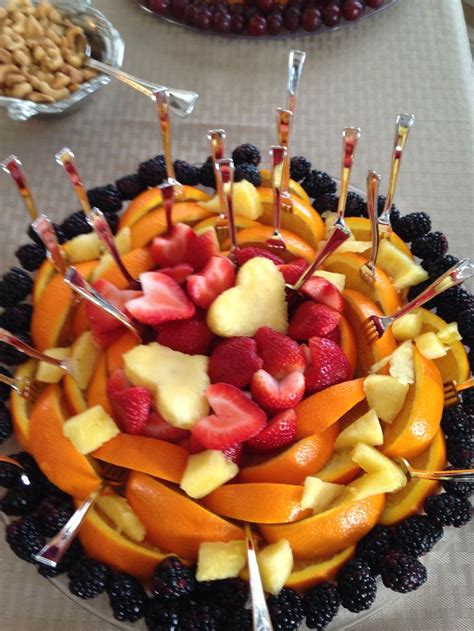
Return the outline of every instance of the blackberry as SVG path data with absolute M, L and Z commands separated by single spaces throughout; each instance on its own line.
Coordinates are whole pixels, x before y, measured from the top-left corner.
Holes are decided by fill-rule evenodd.
M 315 629 L 321 631 L 328 625 L 338 612 L 340 603 L 338 591 L 335 585 L 328 582 L 324 582 L 308 590 L 303 597 L 303 608 L 306 619 L 306 625 L 311 629 Z
M 322 171 L 312 170 L 305 178 L 302 183 L 302 187 L 309 196 L 314 199 L 322 195 L 336 192 L 336 183 L 328 174 Z
M 235 164 L 238 165 L 246 163 L 252 164 L 257 167 L 261 160 L 261 156 L 259 151 L 257 147 L 253 144 L 249 143 L 245 143 L 235 148 L 232 153 L 232 158 Z
M 0 342 L 0 362 L 10 366 L 21 364 L 26 362 L 29 358 L 28 356 L 5 342 Z M 32 343 L 30 335 L 27 333 L 24 332 L 20 333 L 16 333 L 16 337 L 20 339 L 30 345 Z
M 395 228 L 395 224 L 396 224 L 401 215 L 400 211 L 396 208 L 394 204 L 392 203 L 390 211 L 390 219 L 392 227 Z M 378 196 L 377 208 L 377 212 L 380 217 L 384 209 L 386 201 L 386 196 Z
M 309 173 L 311 169 L 311 163 L 305 157 L 301 156 L 293 156 L 290 161 L 290 178 L 298 182 L 299 182 L 305 178 Z
M 13 306 L 20 302 L 30 294 L 33 286 L 33 281 L 29 274 L 20 268 L 16 267 L 12 267 L 0 280 L 0 306 L 5 308 Z
M 428 260 L 423 260 L 421 263 L 422 267 L 426 270 L 431 280 L 434 280 L 440 276 L 450 268 L 454 265 L 459 262 L 459 259 L 455 257 L 450 255 L 446 255 L 446 256 Z
M 212 162 L 206 162 L 200 167 L 199 181 L 203 186 L 212 188 L 216 189 L 216 184 L 215 180 L 214 169 Z
M 200 170 L 198 167 L 194 166 L 183 160 L 176 160 L 173 162 L 176 178 L 181 184 L 185 185 L 196 186 L 199 182 L 200 174 Z
M 25 331 L 29 331 L 33 309 L 30 304 L 22 303 L 8 308 L 0 315 L 0 327 L 4 328 L 13 333 L 16 333 Z
M 261 185 L 261 177 L 259 169 L 255 165 L 251 164 L 244 163 L 237 166 L 235 170 L 234 177 L 235 183 L 244 180 L 248 180 L 253 186 L 257 187 Z
M 111 578 L 106 588 L 113 614 L 116 619 L 120 621 L 125 621 L 134 622 L 144 616 L 146 607 L 148 600 L 146 593 L 142 585 L 137 579 L 130 575 L 122 572 L 117 572 Z
M 11 388 L 6 384 L 0 382 L 0 402 L 4 402 L 8 400 L 10 396 L 11 392 Z M 10 378 L 13 376 L 9 370 L 2 366 L 0 366 L 0 374 L 6 376 Z M 0 484 L 1 486 L 1 481 Z
M 16 250 L 15 255 L 23 268 L 29 271 L 34 271 L 38 269 L 46 258 L 46 251 L 44 247 L 33 243 L 34 244 L 26 244 L 21 246 Z
M 230 611 L 243 607 L 247 601 L 248 597 L 248 584 L 240 578 L 232 578 L 220 580 L 196 582 L 195 597 L 205 602 Z
M 111 213 L 115 213 L 120 211 L 122 207 L 122 201 L 121 196 L 115 184 L 109 184 L 102 187 L 96 187 L 88 190 L 87 194 L 90 205 L 99 209 L 103 212 Z
M 443 487 L 446 492 L 452 495 L 456 495 L 467 498 L 474 493 L 474 481 L 469 481 L 443 481 L 442 484 Z M 447 470 L 451 470 L 454 468 L 449 466 Z
M 312 205 L 315 210 L 320 214 L 321 214 L 327 211 L 336 212 L 338 204 L 338 196 L 334 193 L 329 193 L 322 195 L 318 196 L 314 201 Z
M 410 242 L 422 236 L 431 230 L 431 221 L 429 215 L 425 212 L 416 212 L 400 217 L 396 222 L 396 232 L 405 242 Z
M 470 388 L 462 391 L 461 395 L 463 408 L 472 415 L 474 415 L 474 388 Z M 474 344 L 471 345 L 471 351 L 473 346 L 474 348 Z
M 146 185 L 137 174 L 131 174 L 116 180 L 115 184 L 122 200 L 131 200 L 138 196 L 142 192 L 147 189 Z
M 290 631 L 298 629 L 299 626 L 303 619 L 304 615 L 302 601 L 301 597 L 295 591 L 290 588 L 283 588 L 277 596 L 271 594 L 267 601 L 269 611 L 273 625 L 275 631 Z
M 157 599 L 151 599 L 145 613 L 145 622 L 149 631 L 178 631 L 182 616 L 182 612 L 178 604 L 174 602 L 166 603 L 166 604 Z
M 382 559 L 391 546 L 391 531 L 387 526 L 381 525 L 377 525 L 364 537 L 358 543 L 356 549 L 356 557 L 367 563 L 370 567 L 374 576 L 380 574 L 380 563 Z
M 193 571 L 185 566 L 176 556 L 171 556 L 166 558 L 159 564 L 155 568 L 151 581 L 151 590 L 153 595 L 164 601 L 183 597 L 191 594 L 195 586 L 195 577 Z
M 42 498 L 42 493 L 40 488 L 36 484 L 26 485 L 20 481 L 14 486 L 9 488 L 1 500 L 0 503 L 1 510 L 8 515 L 19 516 L 23 516 L 33 512 L 38 505 Z
M 39 246 L 44 248 L 44 244 L 36 232 L 30 224 L 27 234 L 32 241 Z M 62 244 L 67 240 L 67 238 L 61 226 L 56 223 L 52 223 L 59 243 Z
M 4 488 L 12 488 L 20 482 L 20 470 L 15 466 L 5 462 L 0 462 L 0 486 Z
M 442 293 L 437 300 L 437 313 L 440 317 L 448 322 L 451 322 L 456 320 L 459 313 L 469 307 L 474 307 L 474 297 L 468 292 L 460 286 L 456 286 L 450 288 Z
M 68 571 L 69 585 L 69 589 L 72 594 L 80 598 L 85 599 L 94 598 L 104 592 L 107 586 L 111 573 L 109 569 L 105 564 L 101 563 L 90 557 L 83 557 L 72 566 Z
M 62 226 L 67 239 L 71 239 L 82 234 L 86 234 L 91 232 L 92 228 L 89 224 L 83 211 L 81 210 L 73 213 L 63 221 Z
M 219 631 L 222 627 L 225 615 L 223 610 L 215 609 L 208 606 L 191 605 L 193 606 L 188 606 L 183 610 L 179 627 L 180 631 Z
M 367 207 L 366 203 L 362 197 L 358 194 L 354 192 L 350 191 L 347 195 L 345 214 L 348 217 L 367 217 Z
M 426 289 L 433 281 L 428 279 L 416 285 L 410 287 L 408 293 L 407 299 L 410 301 L 417 297 L 420 293 Z M 439 296 L 435 296 L 437 297 L 433 298 L 425 303 L 424 306 L 427 309 L 432 309 L 437 307 Z
M 337 576 L 337 583 L 339 591 L 341 605 L 350 611 L 356 613 L 370 608 L 375 600 L 377 586 L 376 585 L 376 579 L 372 576 L 370 566 L 364 561 L 355 559 L 345 564 L 339 572 Z
M 442 233 L 437 231 L 435 232 L 431 232 L 424 235 L 413 240 L 411 246 L 411 253 L 421 259 L 432 259 L 437 258 L 446 254 L 448 250 L 448 242 L 447 237 Z
M 463 310 L 459 315 L 457 319 L 459 332 L 463 338 L 470 338 L 474 337 L 474 305 Z
M 392 550 L 385 558 L 382 565 L 381 572 L 382 580 L 385 586 L 399 593 L 406 593 L 418 589 L 427 579 L 427 571 L 424 565 L 415 557 L 404 553 L 398 550 Z
M 253 631 L 253 624 L 252 613 L 250 610 L 241 608 L 231 612 L 226 618 L 224 628 L 228 631 Z
M 398 224 L 399 221 L 402 216 L 399 210 L 392 204 L 391 210 L 390 213 L 390 222 L 392 227 L 394 231 L 398 234 L 397 230 Z
M 469 468 L 474 463 L 474 436 L 471 434 L 456 432 L 447 437 L 447 460 L 455 467 L 461 469 Z
M 41 525 L 42 532 L 48 537 L 53 537 L 67 522 L 72 515 L 74 510 L 70 501 L 58 501 L 52 498 L 46 497 L 42 501 L 37 510 L 36 514 Z
M 474 416 L 466 412 L 466 411 L 462 405 L 458 405 L 445 409 L 443 415 L 441 424 L 444 432 L 447 435 L 458 433 L 467 433 L 473 430 L 474 424 Z
M 65 553 L 56 567 L 47 566 L 42 563 L 38 564 L 38 573 L 45 578 L 53 578 L 68 571 L 80 559 L 84 556 L 84 551 L 79 539 L 75 539 Z
M 120 220 L 120 218 L 118 214 L 114 212 L 104 212 L 104 216 L 108 223 L 111 230 L 114 235 L 116 234 L 119 226 Z
M 395 526 L 393 534 L 393 547 L 407 554 L 418 557 L 428 552 L 443 535 L 443 528 L 438 524 L 425 515 L 415 515 L 403 520 Z
M 425 512 L 436 522 L 443 526 L 453 526 L 457 528 L 462 526 L 469 522 L 472 518 L 472 508 L 471 504 L 467 498 L 445 493 L 443 494 L 430 496 L 425 500 L 424 507 Z
M 32 485 L 36 486 L 39 489 L 44 489 L 48 482 L 48 480 L 39 468 L 34 459 L 26 452 L 17 452 L 9 456 L 21 464 Z
M 162 183 L 167 176 L 165 160 L 164 155 L 159 155 L 140 164 L 138 170 L 138 175 L 140 179 L 145 185 L 153 187 Z
M 0 444 L 9 438 L 12 433 L 13 429 L 12 421 L 10 413 L 8 408 L 4 405 L 0 403 Z
M 30 563 L 35 563 L 34 555 L 38 553 L 45 544 L 45 539 L 39 527 L 38 521 L 32 516 L 26 516 L 19 520 L 13 522 L 8 525 L 6 529 L 6 540 L 13 552 L 21 559 Z

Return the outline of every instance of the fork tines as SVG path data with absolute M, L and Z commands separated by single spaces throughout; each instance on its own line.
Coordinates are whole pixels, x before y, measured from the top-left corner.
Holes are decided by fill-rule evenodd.
M 385 328 L 381 319 L 378 316 L 374 315 L 366 319 L 362 324 L 362 331 L 366 338 L 369 344 L 376 342 L 380 338 L 381 338 L 385 331 Z
M 457 391 L 455 382 L 450 381 L 445 383 L 444 384 L 444 407 L 447 408 L 452 407 L 460 403 L 461 399 Z

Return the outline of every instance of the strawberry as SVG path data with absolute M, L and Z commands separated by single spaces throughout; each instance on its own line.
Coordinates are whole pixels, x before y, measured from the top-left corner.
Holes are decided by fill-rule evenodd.
M 344 300 L 342 294 L 334 284 L 324 278 L 316 276 L 312 276 L 301 286 L 301 292 L 313 300 L 314 302 L 324 304 L 334 309 L 340 313 L 342 313 L 344 309 Z
M 219 254 L 219 249 L 215 231 L 212 228 L 199 235 L 193 232 L 193 237 L 188 244 L 185 261 L 192 267 L 195 272 L 200 272 L 209 262 L 211 258 Z
M 305 372 L 306 384 L 306 392 L 309 394 L 316 392 L 338 383 L 351 379 L 352 375 L 352 370 L 348 360 L 344 353 L 338 345 L 329 339 L 313 337 L 309 340 L 309 354 L 307 350 L 307 356 L 309 356 L 309 364 Z
M 192 435 L 203 445 L 209 449 L 217 449 L 222 450 L 248 440 L 261 431 L 266 422 L 266 414 L 256 403 L 251 400 L 239 389 L 231 385 L 219 382 L 208 387 L 205 393 L 214 413 L 199 420 L 192 429 Z
M 242 442 L 234 445 L 229 446 L 221 450 L 224 455 L 230 460 L 240 466 L 243 448 Z M 198 440 L 193 434 L 192 434 L 187 442 L 187 448 L 190 454 L 195 454 L 200 453 L 206 449 Z
M 251 390 L 253 398 L 261 407 L 270 412 L 276 412 L 294 407 L 303 397 L 305 390 L 305 376 L 300 372 L 291 372 L 280 381 L 276 379 L 265 370 L 261 369 L 254 374 L 251 384 Z
M 115 394 L 124 390 L 131 387 L 131 384 L 126 375 L 123 369 L 116 369 L 108 379 L 106 388 L 109 399 L 113 399 Z
M 160 273 L 167 275 L 180 285 L 184 285 L 188 276 L 192 274 L 193 270 L 189 264 L 185 263 L 181 263 L 171 267 L 164 267 L 160 269 Z
M 256 247 L 249 247 L 241 248 L 237 247 L 233 252 L 233 254 L 238 265 L 241 266 L 246 262 L 252 258 L 256 257 L 260 257 L 267 258 L 272 261 L 278 266 L 284 263 L 283 259 L 282 259 L 275 254 L 269 251 L 262 248 Z
M 172 349 L 189 355 L 202 354 L 208 354 L 214 337 L 205 320 L 195 317 L 187 320 L 167 322 L 160 327 L 157 337 L 157 342 Z
M 132 316 L 138 321 L 148 325 L 155 326 L 171 320 L 184 320 L 192 317 L 195 312 L 195 307 L 178 284 L 168 276 L 159 272 L 147 272 L 140 275 L 140 280 L 145 296 L 127 302 L 126 307 Z
M 182 223 L 176 223 L 173 227 L 168 235 L 164 236 L 158 236 L 153 239 L 151 250 L 152 257 L 155 263 L 162 267 L 173 266 L 182 263 L 186 261 L 186 255 L 189 245 L 196 235 L 191 227 Z
M 307 266 L 307 262 L 303 258 L 299 258 L 288 264 L 283 264 L 278 266 L 279 271 L 283 274 L 286 283 L 291 285 L 295 284 L 305 270 Z
M 112 344 L 123 335 L 123 327 L 116 329 L 112 331 L 105 331 L 103 332 L 91 330 L 93 340 L 96 346 L 102 349 L 106 348 Z
M 306 301 L 297 307 L 291 318 L 287 333 L 294 339 L 299 340 L 307 340 L 313 336 L 324 337 L 332 332 L 339 325 L 341 318 L 341 314 L 332 308 L 322 304 L 317 304 L 310 301 Z
M 288 445 L 292 443 L 296 435 L 296 413 L 292 408 L 279 413 L 271 419 L 261 432 L 245 443 L 249 449 L 254 452 L 265 452 L 274 450 Z
M 213 256 L 204 268 L 201 273 L 190 275 L 187 280 L 187 292 L 195 304 L 207 310 L 211 304 L 221 293 L 234 285 L 235 281 L 235 270 L 233 265 L 228 258 L 220 256 Z
M 325 336 L 327 340 L 328 339 L 329 339 L 334 342 L 339 346 L 341 345 L 341 334 L 340 329 L 338 326 Z
M 152 410 L 148 418 L 148 420 L 141 434 L 145 436 L 169 442 L 175 443 L 184 439 L 190 435 L 189 431 L 173 426 L 166 421 L 154 410 Z
M 261 327 L 256 331 L 255 338 L 257 345 L 257 351 L 263 362 L 263 369 L 277 379 L 282 379 L 289 373 L 297 371 L 303 373 L 306 366 L 303 354 L 297 342 L 285 335 L 280 333 L 269 327 Z
M 206 449 L 193 434 L 191 434 L 187 442 L 187 448 L 190 454 L 196 454 L 200 453 Z
M 218 344 L 210 355 L 208 371 L 211 383 L 227 383 L 241 389 L 245 388 L 250 382 L 254 373 L 263 366 L 263 361 L 257 354 L 257 345 L 254 339 L 247 337 L 239 337 L 241 336 L 227 339 L 222 341 Z
M 151 396 L 147 389 L 143 387 L 130 387 L 120 391 L 116 391 L 111 398 L 111 402 L 115 419 L 121 430 L 126 433 L 131 434 L 142 434 L 149 419 L 151 402 Z

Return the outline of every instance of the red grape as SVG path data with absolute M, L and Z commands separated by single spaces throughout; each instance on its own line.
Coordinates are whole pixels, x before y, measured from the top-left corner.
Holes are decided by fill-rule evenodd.
M 359 18 L 362 14 L 364 10 L 364 5 L 358 0 L 347 0 L 343 5 L 342 9 L 342 13 L 344 18 L 349 21 L 353 21 Z
M 209 30 L 212 20 L 212 12 L 208 9 L 204 9 L 206 8 L 200 10 L 197 16 L 196 21 L 196 25 L 199 29 L 204 30 Z
M 365 4 L 370 7 L 373 8 L 377 8 L 381 6 L 384 2 L 384 0 L 365 0 Z
M 170 0 L 170 10 L 172 15 L 175 19 L 180 20 L 184 17 L 185 10 L 188 4 L 188 0 Z
M 245 27 L 245 21 L 243 15 L 235 14 L 231 16 L 231 28 L 232 32 L 238 34 L 243 32 Z
M 264 13 L 270 13 L 274 6 L 274 0 L 255 0 L 255 3 L 258 8 Z
M 249 21 L 247 26 L 249 34 L 253 36 L 261 36 L 266 34 L 267 30 L 267 23 L 266 19 L 262 16 L 254 15 Z
M 332 27 L 338 24 L 341 18 L 341 10 L 339 6 L 336 2 L 331 2 L 323 6 L 321 10 L 321 15 L 323 23 L 328 27 Z
M 315 8 L 307 8 L 303 13 L 301 22 L 303 29 L 309 32 L 314 32 L 320 27 L 321 23 L 321 14 L 319 10 Z
M 232 20 L 230 14 L 220 11 L 219 11 L 213 15 L 213 29 L 217 32 L 223 34 L 229 33 L 231 30 Z
M 284 10 L 283 15 L 285 25 L 288 30 L 293 32 L 299 29 L 301 14 L 298 8 L 293 7 L 289 7 Z
M 267 18 L 268 32 L 273 35 L 276 35 L 280 33 L 283 26 L 283 17 L 281 11 L 279 12 L 272 12 Z
M 184 18 L 183 18 L 186 23 L 194 26 L 196 23 L 197 17 L 201 8 L 197 5 L 191 5 L 191 4 L 186 7 L 184 14 Z
M 150 0 L 150 9 L 154 12 L 160 15 L 162 15 L 166 14 L 168 10 L 170 5 L 169 0 Z

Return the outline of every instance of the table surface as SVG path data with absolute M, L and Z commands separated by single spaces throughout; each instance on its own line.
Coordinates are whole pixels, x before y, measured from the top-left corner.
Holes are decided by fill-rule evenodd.
M 124 69 L 158 83 L 197 90 L 201 96 L 194 114 L 185 121 L 175 121 L 173 138 L 174 156 L 201 162 L 208 156 L 206 129 L 225 127 L 230 146 L 250 141 L 265 149 L 274 142 L 274 110 L 285 105 L 286 56 L 291 48 L 302 48 L 308 52 L 297 108 L 292 154 L 310 157 L 316 167 L 337 175 L 340 161 L 340 134 L 343 127 L 353 125 L 363 129 L 353 173 L 353 184 L 363 187 L 368 167 L 382 173 L 382 192 L 388 174 L 395 116 L 400 112 L 415 112 L 416 120 L 402 169 L 396 200 L 402 211 L 429 210 L 435 227 L 448 235 L 451 251 L 462 257 L 473 253 L 472 217 L 474 172 L 472 63 L 460 0 L 402 0 L 376 17 L 331 34 L 275 41 L 235 40 L 203 35 L 167 25 L 140 11 L 132 0 L 94 0 L 123 35 L 126 45 Z M 34 119 L 25 123 L 12 122 L 0 111 L 0 158 L 14 152 L 22 159 L 39 207 L 58 220 L 77 208 L 67 181 L 54 163 L 53 154 L 65 144 L 73 149 L 88 187 L 103 184 L 135 170 L 139 162 L 162 151 L 152 103 L 115 81 L 94 95 L 83 109 L 71 116 L 54 120 Z M 382 628 L 389 630 L 469 631 L 474 629 L 474 528 L 456 532 L 452 545 L 423 588 L 399 600 L 387 610 L 353 628 L 368 631 Z M 1 541 L 0 546 L 0 597 L 3 631 L 76 630 L 103 631 L 113 629 L 74 604 L 26 564 L 18 561 Z M 18 242 L 25 242 L 26 215 L 8 179 L 0 177 L 0 197 L 3 211 L 0 215 L 0 269 L 8 268 Z

